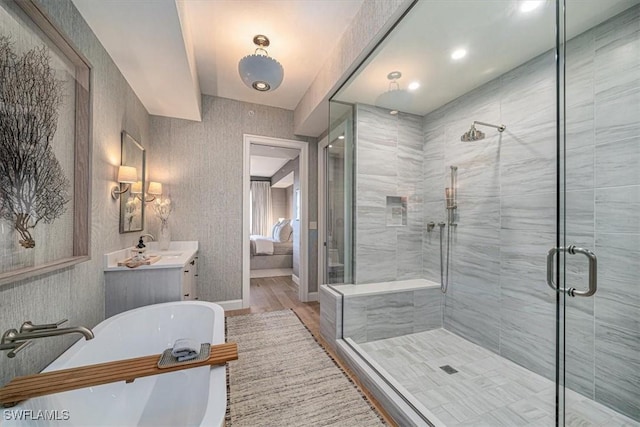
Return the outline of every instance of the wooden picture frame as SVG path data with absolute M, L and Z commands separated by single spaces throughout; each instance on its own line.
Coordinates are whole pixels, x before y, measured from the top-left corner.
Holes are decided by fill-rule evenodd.
M 39 264 L 35 261 L 33 265 L 0 272 L 0 286 L 63 269 L 90 259 L 90 212 L 91 190 L 91 117 L 92 119 L 90 77 L 91 67 L 88 61 L 74 46 L 69 39 L 52 21 L 38 3 L 32 0 L 0 0 L 0 8 L 8 16 L 14 17 L 22 26 L 21 30 L 29 37 L 36 37 L 45 46 L 53 48 L 53 53 L 63 60 L 75 74 L 69 82 L 68 87 L 73 89 L 73 110 L 67 115 L 73 118 L 68 122 L 73 122 L 73 128 L 67 128 L 67 132 L 73 136 L 73 141 L 67 142 L 69 153 L 73 153 L 73 168 L 68 173 L 69 188 L 65 190 L 72 195 L 72 202 L 66 209 L 73 218 L 71 227 L 73 236 L 65 240 L 65 247 L 73 249 L 66 249 L 60 258 L 47 260 Z M 12 34 L 4 34 L 10 38 Z

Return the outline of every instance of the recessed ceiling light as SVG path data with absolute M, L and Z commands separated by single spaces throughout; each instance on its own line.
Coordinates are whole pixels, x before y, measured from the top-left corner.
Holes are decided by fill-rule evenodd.
M 541 6 L 544 2 L 544 0 L 526 0 L 521 3 L 520 7 L 520 11 L 524 13 L 530 12 L 536 9 Z
M 252 85 L 253 88 L 259 91 L 267 91 L 270 89 L 270 85 L 268 83 L 260 81 L 256 82 L 255 81 Z
M 392 115 L 397 115 L 398 113 L 398 111 L 396 110 L 392 110 L 388 113 Z
M 417 81 L 412 81 L 408 86 L 408 90 L 415 91 L 413 90 L 417 90 L 420 86 L 420 83 Z
M 344 135 L 340 135 L 339 137 L 338 135 L 338 139 L 342 140 L 346 137 Z
M 334 146 L 331 144 L 329 144 L 328 147 L 331 148 Z
M 462 49 L 458 49 L 452 52 L 451 57 L 452 59 L 457 60 L 461 59 L 466 56 L 467 52 L 466 50 L 461 48 Z

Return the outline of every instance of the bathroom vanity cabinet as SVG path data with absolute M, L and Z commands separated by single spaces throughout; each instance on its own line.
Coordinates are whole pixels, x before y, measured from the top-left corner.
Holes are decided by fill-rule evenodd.
M 128 250 L 120 251 L 105 255 L 105 313 L 107 317 L 138 307 L 165 302 L 187 300 L 197 300 L 198 257 L 197 242 L 173 242 L 168 251 L 154 251 L 155 246 L 153 242 L 147 246 L 150 253 L 160 255 L 160 260 L 153 264 L 141 266 L 131 269 L 127 267 L 119 267 L 116 263 L 128 257 Z

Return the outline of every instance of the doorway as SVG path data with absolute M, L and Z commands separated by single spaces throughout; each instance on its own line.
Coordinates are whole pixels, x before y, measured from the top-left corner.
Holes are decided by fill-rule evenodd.
M 262 136 L 245 134 L 243 140 L 243 237 L 242 309 L 250 307 L 251 253 L 250 239 L 251 233 L 251 197 L 251 144 L 277 148 L 299 150 L 300 154 L 298 162 L 299 178 L 299 193 L 293 193 L 293 203 L 298 205 L 296 218 L 292 218 L 299 231 L 299 241 L 298 298 L 303 302 L 308 302 L 308 192 L 308 166 L 309 150 L 307 142 L 274 138 Z

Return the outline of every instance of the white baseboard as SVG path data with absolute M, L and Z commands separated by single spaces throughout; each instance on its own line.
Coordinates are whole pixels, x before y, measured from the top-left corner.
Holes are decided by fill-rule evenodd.
M 307 301 L 309 302 L 314 301 L 318 301 L 319 297 L 319 296 L 318 292 L 309 292 L 307 295 Z
M 221 306 L 225 311 L 241 309 L 243 308 L 242 302 L 244 302 L 240 299 L 236 299 L 238 300 L 219 301 L 215 303 Z
M 292 275 L 292 268 L 280 268 L 278 269 L 268 269 L 250 270 L 250 278 L 276 277 L 277 276 L 287 276 Z
M 295 284 L 300 285 L 300 280 L 298 276 L 292 273 L 291 276 L 292 279 L 294 283 L 297 283 Z

